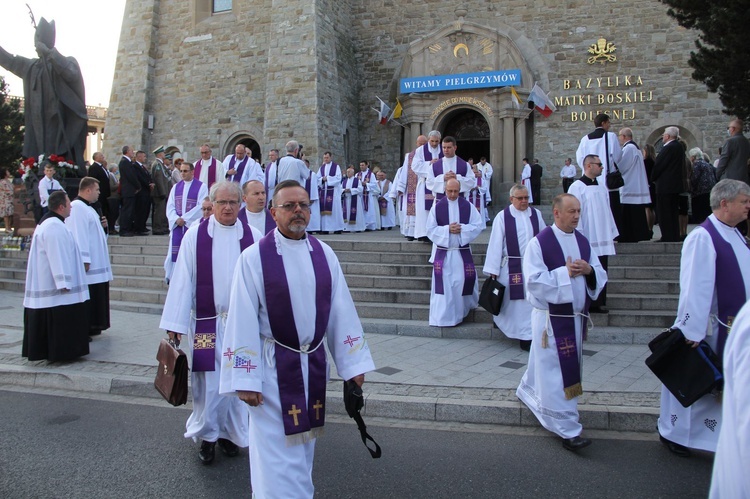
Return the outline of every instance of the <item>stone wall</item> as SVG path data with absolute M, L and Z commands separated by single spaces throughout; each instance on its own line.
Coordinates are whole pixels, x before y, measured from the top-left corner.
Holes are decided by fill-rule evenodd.
M 124 143 L 151 149 L 161 144 L 178 146 L 187 158 L 196 159 L 199 144 L 209 142 L 221 158 L 238 134 L 248 134 L 260 144 L 263 155 L 294 137 L 302 143 L 313 166 L 320 164 L 324 150 L 331 150 L 338 163 L 355 163 L 364 158 L 393 172 L 400 165 L 404 150 L 412 147 L 412 131 L 428 132 L 434 125 L 429 115 L 403 117 L 406 129 L 394 124 L 378 125 L 376 95 L 395 105 L 401 70 L 409 64 L 410 45 L 459 21 L 455 1 L 431 0 L 420 13 L 413 5 L 393 0 L 235 0 L 232 12 L 196 17 L 196 5 L 204 0 L 128 0 L 123 26 L 104 145 L 111 161 Z M 666 7 L 656 0 L 634 0 L 628 3 L 599 0 L 535 1 L 532 8 L 522 0 L 495 2 L 469 0 L 457 6 L 466 9 L 465 22 L 501 33 L 513 33 L 513 43 L 529 64 L 530 80 L 537 80 L 558 104 L 558 111 L 547 119 L 535 112 L 526 150 L 544 165 L 561 165 L 565 157 L 573 156 L 581 136 L 593 129 L 592 113 L 611 111 L 613 127 L 631 126 L 637 142 L 656 141 L 665 125 L 679 125 L 690 146 L 699 146 L 713 156 L 723 141 L 726 120 L 717 97 L 692 79 L 687 61 L 696 33 L 681 29 L 666 14 Z M 588 48 L 602 38 L 616 45 L 616 62 L 587 64 Z M 508 94 L 490 91 L 473 92 L 492 104 L 509 99 Z M 493 141 L 502 141 L 500 125 L 491 130 Z M 156 117 L 153 131 L 144 129 L 149 115 Z M 521 95 L 526 95 L 534 81 L 523 81 Z M 436 103 L 458 94 L 453 92 L 435 96 Z M 489 158 L 497 169 L 502 169 L 501 158 Z M 413 131 L 409 121 L 420 117 L 420 123 Z

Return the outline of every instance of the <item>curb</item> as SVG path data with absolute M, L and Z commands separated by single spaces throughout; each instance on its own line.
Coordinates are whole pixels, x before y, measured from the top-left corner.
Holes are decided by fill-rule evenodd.
M 531 427 L 539 427 L 539 423 L 531 411 L 519 401 L 483 400 L 450 396 L 414 396 L 377 393 L 378 383 L 370 383 L 365 386 L 364 416 L 425 421 Z M 24 366 L 0 365 L 0 387 L 10 385 L 75 392 L 96 393 L 154 399 L 161 398 L 153 386 L 153 378 L 143 376 L 111 375 L 59 369 L 34 370 Z M 639 404 L 631 406 L 587 403 L 578 405 L 581 424 L 588 429 L 633 432 L 654 433 L 660 408 Z M 328 384 L 327 395 L 328 409 L 331 414 L 346 415 L 340 379 L 331 379 Z M 591 392 L 587 402 L 597 399 L 597 392 Z M 368 385 L 372 391 L 368 393 Z

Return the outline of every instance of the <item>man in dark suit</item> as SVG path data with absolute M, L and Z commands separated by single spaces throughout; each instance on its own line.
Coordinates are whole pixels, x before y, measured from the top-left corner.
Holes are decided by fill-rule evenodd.
M 134 234 L 134 221 L 135 213 L 136 195 L 141 188 L 136 169 L 133 162 L 135 154 L 134 150 L 132 146 L 123 146 L 122 151 L 123 155 L 119 163 L 121 199 L 122 199 L 120 215 L 120 237 L 132 237 Z
M 682 172 L 685 162 L 685 151 L 677 140 L 679 129 L 673 126 L 666 127 L 663 137 L 663 146 L 655 161 L 651 179 L 655 186 L 656 197 L 655 204 L 658 220 L 662 235 L 661 242 L 680 242 L 680 237 L 678 217 L 679 195 L 684 190 L 682 176 Z
M 539 162 L 535 157 L 534 162 L 531 166 L 531 177 L 530 177 L 532 193 L 533 203 L 531 204 L 537 205 L 541 205 L 541 180 L 543 172 L 543 169 Z
M 97 179 L 99 182 L 100 190 L 98 200 L 97 202 L 103 216 L 105 216 L 109 221 L 109 206 L 108 199 L 111 194 L 109 178 L 108 173 L 103 165 L 104 157 L 101 152 L 95 152 L 92 157 L 93 162 L 88 170 L 88 176 Z M 108 231 L 109 235 L 115 233 L 114 226 L 110 226 Z
M 718 181 L 724 178 L 740 180 L 746 183 L 750 183 L 747 163 L 750 158 L 750 142 L 743 136 L 743 124 L 742 120 L 736 119 L 729 123 L 728 130 L 730 137 L 726 142 L 722 148 L 722 153 L 718 163 L 716 172 Z
M 149 235 L 146 225 L 151 209 L 151 192 L 154 188 L 153 180 L 146 164 L 146 152 L 140 150 L 136 152 L 134 166 L 137 173 L 138 180 L 141 187 L 136 196 L 134 223 L 135 232 L 139 235 Z

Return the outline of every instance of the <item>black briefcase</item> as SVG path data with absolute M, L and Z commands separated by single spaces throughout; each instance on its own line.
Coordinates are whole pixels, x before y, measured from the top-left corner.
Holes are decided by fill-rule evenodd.
M 644 361 L 649 368 L 684 407 L 688 407 L 703 396 L 709 393 L 718 394 L 723 388 L 723 378 L 721 361 L 705 341 L 700 341 L 698 348 L 693 348 L 685 342 L 685 338 L 682 332 L 677 327 L 665 330 L 648 344 L 652 354 Z
M 505 287 L 498 281 L 495 278 L 489 277 L 484 281 L 479 297 L 479 305 L 493 315 L 498 315 L 500 311 L 505 291 Z

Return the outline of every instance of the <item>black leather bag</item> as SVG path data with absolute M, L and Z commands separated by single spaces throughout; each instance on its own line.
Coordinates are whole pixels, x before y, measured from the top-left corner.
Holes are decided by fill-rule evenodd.
M 187 401 L 188 389 L 188 363 L 186 354 L 171 341 L 161 339 L 156 357 L 159 363 L 155 380 L 154 385 L 156 389 L 168 403 L 174 406 L 184 405 Z
M 688 407 L 700 398 L 709 393 L 718 394 L 723 388 L 723 378 L 721 361 L 705 341 L 701 341 L 696 349 L 685 342 L 685 338 L 682 332 L 675 327 L 664 331 L 649 343 L 649 347 L 652 353 L 645 361 L 649 368 L 684 407 Z
M 357 424 L 360 435 L 363 443 L 371 455 L 375 459 L 380 458 L 382 454 L 381 448 L 373 438 L 368 433 L 363 419 L 360 412 L 364 405 L 364 398 L 362 389 L 353 380 L 344 381 L 343 388 L 343 396 L 345 408 L 349 416 L 354 419 Z M 368 444 L 369 440 L 375 447 L 373 450 Z
M 479 297 L 479 305 L 493 315 L 498 315 L 500 311 L 506 287 L 494 278 L 489 277 L 484 282 Z
M 611 190 L 620 188 L 624 186 L 624 180 L 621 173 L 618 168 L 616 162 L 614 165 L 616 171 L 608 171 L 607 173 L 606 180 L 607 188 Z

